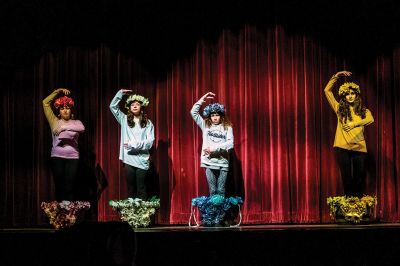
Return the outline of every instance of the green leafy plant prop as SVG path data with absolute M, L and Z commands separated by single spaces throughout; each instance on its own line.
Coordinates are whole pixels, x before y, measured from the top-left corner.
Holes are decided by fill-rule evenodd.
M 345 196 L 327 197 L 327 203 L 330 208 L 330 217 L 336 221 L 343 221 L 355 224 L 365 221 L 370 221 L 373 217 L 374 209 L 377 204 L 377 200 L 376 196 L 370 196 L 366 195 L 361 198 L 350 196 L 349 197 Z
M 110 200 L 109 205 L 115 210 L 119 212 L 120 217 L 122 221 L 126 221 L 130 226 L 134 228 L 143 227 L 149 227 L 151 220 L 151 216 L 155 214 L 156 209 L 160 207 L 160 199 L 153 197 L 149 201 L 145 201 L 141 199 L 137 198 L 130 198 L 122 200 Z
M 90 203 L 86 201 L 62 201 L 60 202 L 54 201 L 50 202 L 41 202 L 41 208 L 45 213 L 48 217 L 51 225 L 56 229 L 60 229 L 70 227 L 76 223 L 79 219 L 79 217 L 83 212 L 84 210 L 88 210 L 90 207 Z

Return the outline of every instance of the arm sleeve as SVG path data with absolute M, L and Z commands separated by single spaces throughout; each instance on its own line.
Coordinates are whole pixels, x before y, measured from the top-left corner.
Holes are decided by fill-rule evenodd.
M 202 104 L 202 100 L 200 100 L 194 104 L 190 112 L 193 119 L 200 128 L 203 129 L 205 128 L 205 124 L 204 120 L 199 113 L 200 108 Z
M 62 129 L 64 129 L 66 131 L 70 131 L 74 132 L 83 133 L 85 130 L 85 128 L 83 124 L 80 120 L 73 120 L 74 123 L 72 123 L 66 127 L 64 128 L 63 126 Z
M 67 131 L 80 133 L 85 132 L 85 127 L 80 120 L 73 120 L 72 119 L 73 123 L 68 123 L 68 125 L 65 125 L 61 126 L 61 130 L 62 132 Z
M 227 132 L 227 138 L 225 142 L 217 145 L 214 147 L 216 150 L 216 151 L 220 150 L 224 150 L 229 151 L 227 150 L 233 149 L 234 145 L 234 140 L 233 131 L 232 127 L 228 127 Z
M 70 131 L 66 130 L 68 131 L 62 131 L 59 135 L 59 139 L 62 140 L 71 140 L 75 138 L 75 136 L 79 134 L 79 133 L 74 131 Z
M 134 148 L 138 150 L 150 150 L 153 144 L 155 138 L 154 137 L 154 127 L 151 121 L 149 119 L 148 124 L 148 125 L 146 129 L 146 139 L 145 139 L 142 141 L 138 141 L 135 146 L 137 147 L 131 146 Z
M 44 113 L 52 131 L 53 131 L 56 125 L 57 120 L 58 120 L 56 116 L 55 116 L 51 107 L 51 104 L 54 99 L 58 94 L 58 91 L 54 90 L 54 91 L 42 101 L 43 105 Z
M 324 90 L 325 94 L 326 97 L 332 109 L 336 112 L 338 107 L 338 103 L 334 96 L 334 95 L 332 92 L 333 85 L 336 83 L 337 79 L 338 78 L 332 77 L 326 86 Z
M 121 124 L 125 115 L 119 108 L 119 103 L 121 100 L 123 95 L 121 90 L 119 90 L 116 94 L 112 100 L 110 104 L 110 109 L 112 113 L 120 125 Z
M 366 117 L 363 119 L 361 121 L 357 122 L 355 126 L 359 127 L 360 126 L 366 126 L 372 124 L 374 121 L 374 119 L 371 112 L 367 109 L 366 112 Z

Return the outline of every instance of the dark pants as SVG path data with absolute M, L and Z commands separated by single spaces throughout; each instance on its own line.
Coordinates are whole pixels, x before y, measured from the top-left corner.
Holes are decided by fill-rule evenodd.
M 365 166 L 366 158 L 366 153 L 362 152 L 353 151 L 339 148 L 335 148 L 335 155 L 338 162 L 341 174 L 344 190 L 345 196 L 356 196 L 360 197 L 363 196 L 365 188 L 366 170 L 366 164 Z
M 146 182 L 146 178 L 147 170 L 142 169 L 126 164 L 124 164 L 124 168 L 127 185 L 128 197 L 135 198 L 139 198 L 143 200 L 147 200 Z
M 79 163 L 79 159 L 67 159 L 56 157 L 52 157 L 51 160 L 52 164 L 51 165 L 54 181 L 55 187 L 55 195 L 56 201 L 68 200 L 71 201 L 76 201 L 78 196 L 77 189 L 76 190 L 77 184 L 77 174 Z

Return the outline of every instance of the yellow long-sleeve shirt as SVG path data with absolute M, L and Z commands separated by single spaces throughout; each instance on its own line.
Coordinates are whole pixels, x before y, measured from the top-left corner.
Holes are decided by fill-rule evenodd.
M 350 150 L 361 152 L 367 152 L 366 142 L 364 136 L 364 127 L 374 122 L 374 119 L 370 111 L 367 108 L 365 118 L 361 118 L 360 116 L 355 113 L 352 107 L 350 107 L 351 115 L 354 120 L 350 121 L 354 123 L 355 127 L 349 131 L 346 132 L 343 128 L 343 124 L 338 114 L 339 103 L 336 100 L 331 90 L 333 86 L 337 80 L 334 76 L 328 83 L 325 88 L 325 94 L 330 105 L 337 115 L 337 119 L 338 119 L 336 131 L 335 138 L 333 146 L 345 149 Z

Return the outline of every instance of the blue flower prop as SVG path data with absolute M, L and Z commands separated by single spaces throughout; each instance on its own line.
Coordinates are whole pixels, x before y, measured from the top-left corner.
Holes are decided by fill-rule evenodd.
M 224 105 L 223 105 L 219 103 L 211 103 L 213 104 L 208 104 L 203 110 L 203 115 L 204 117 L 208 117 L 213 113 L 220 113 L 218 114 L 223 115 L 225 114 L 225 110 Z
M 202 222 L 203 225 L 208 226 L 213 226 L 221 224 L 225 217 L 227 211 L 233 206 L 237 206 L 243 204 L 243 201 L 241 197 L 233 197 L 225 198 L 220 195 L 214 195 L 209 197 L 205 196 L 198 197 L 192 199 L 192 206 L 196 206 L 200 210 Z

